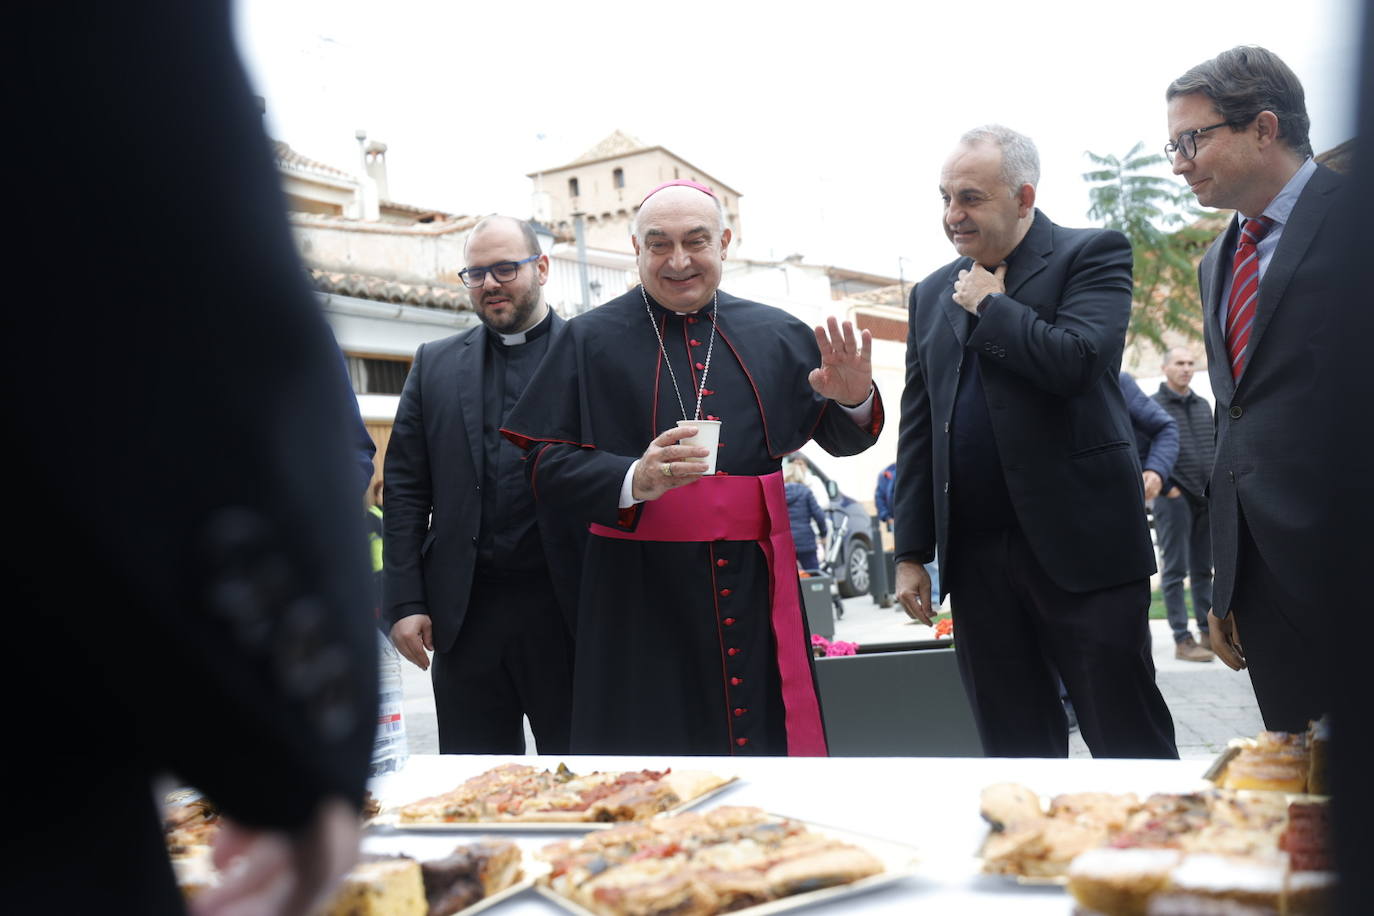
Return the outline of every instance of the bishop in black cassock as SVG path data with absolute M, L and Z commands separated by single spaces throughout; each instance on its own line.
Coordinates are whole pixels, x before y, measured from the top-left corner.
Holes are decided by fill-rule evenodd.
M 506 423 L 505 434 L 529 450 L 526 464 L 536 497 L 592 526 L 584 562 L 574 670 L 572 751 L 576 753 L 744 754 L 825 753 L 805 624 L 795 597 L 798 592 L 792 549 L 784 503 L 778 520 L 771 493 L 781 499 L 780 460 L 813 438 L 834 455 L 854 455 L 875 443 L 884 415 L 867 366 L 867 338 L 861 351 L 846 326 L 848 357 L 834 320 L 827 336 L 782 311 L 715 291 L 714 284 L 681 297 L 669 280 L 689 285 L 709 273 L 716 243 L 722 258 L 729 231 L 703 247 L 692 231 L 712 228 L 710 198 L 676 186 L 668 192 L 691 213 L 676 222 L 664 207 L 641 209 L 637 236 L 643 285 L 570 321 Z M 715 474 L 636 501 L 624 499 L 630 490 L 641 492 L 640 475 L 655 482 L 703 468 L 689 447 L 676 445 L 675 421 L 694 417 L 699 396 L 701 418 L 722 421 Z M 807 380 L 820 366 L 819 388 L 829 392 L 845 358 L 857 409 L 832 402 Z M 720 527 L 696 540 L 662 540 L 737 513 L 758 527 L 750 534 Z M 656 232 L 683 250 L 663 255 Z

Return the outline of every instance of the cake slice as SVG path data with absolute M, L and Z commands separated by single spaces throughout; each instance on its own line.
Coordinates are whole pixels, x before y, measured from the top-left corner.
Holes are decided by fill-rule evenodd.
M 365 856 L 345 877 L 333 899 L 317 912 L 316 916 L 427 916 L 428 910 L 419 864 L 411 858 L 399 856 Z

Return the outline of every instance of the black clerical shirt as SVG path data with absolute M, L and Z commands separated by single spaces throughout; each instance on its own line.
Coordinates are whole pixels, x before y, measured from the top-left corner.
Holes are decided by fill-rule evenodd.
M 950 430 L 950 526 L 960 532 L 985 531 L 1014 526 L 1016 520 L 991 422 L 981 375 L 981 355 L 970 348 L 963 359 Z M 970 335 L 978 319 L 970 316 Z
M 551 313 L 539 324 L 525 332 L 523 343 L 506 344 L 499 334 L 488 330 L 483 372 L 483 435 L 484 461 L 482 487 L 482 519 L 478 543 L 478 573 L 487 575 L 543 569 L 545 565 L 533 498 L 523 467 L 524 451 L 499 434 L 499 430 L 546 354 L 552 317 Z

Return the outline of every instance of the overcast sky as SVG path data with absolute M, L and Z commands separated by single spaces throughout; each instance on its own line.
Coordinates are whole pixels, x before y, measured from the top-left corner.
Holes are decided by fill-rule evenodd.
M 526 173 L 567 163 L 616 129 L 669 149 L 742 193 L 743 255 L 764 258 L 800 253 L 809 261 L 878 272 L 918 279 L 954 257 L 941 229 L 937 184 L 940 165 L 964 129 L 997 121 L 1031 135 L 1042 152 L 1039 204 L 1057 223 L 1088 226 L 1084 150 L 1122 155 L 1138 140 L 1157 151 L 1167 139 L 1163 94 L 1169 80 L 1234 44 L 1262 44 L 1281 54 L 1305 84 L 1315 150 L 1331 148 L 1352 135 L 1359 6 L 1357 0 L 1222 3 L 986 2 L 926 4 L 883 2 L 569 2 L 479 3 L 450 0 L 239 0 L 236 26 L 249 77 L 267 101 L 269 133 L 308 156 L 356 173 L 360 170 L 355 128 L 386 144 L 391 198 L 463 214 L 498 212 L 529 216 L 532 185 Z

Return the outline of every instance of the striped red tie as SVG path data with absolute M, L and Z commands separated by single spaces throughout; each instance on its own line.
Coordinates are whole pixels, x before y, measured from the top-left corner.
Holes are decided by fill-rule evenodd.
M 1262 216 L 1244 221 L 1241 236 L 1235 252 L 1232 282 L 1227 310 L 1225 337 L 1233 379 L 1238 380 L 1246 363 L 1248 346 L 1255 318 L 1259 284 L 1259 260 L 1257 245 L 1268 233 L 1274 224 L 1272 219 Z

